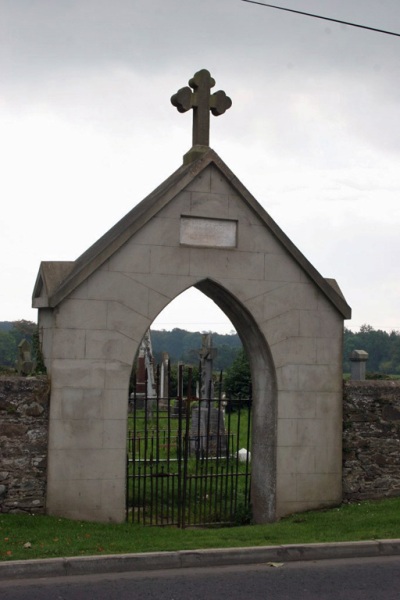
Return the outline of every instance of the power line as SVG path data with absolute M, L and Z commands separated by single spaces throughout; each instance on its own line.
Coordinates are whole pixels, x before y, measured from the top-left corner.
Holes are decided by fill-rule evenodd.
M 265 3 L 255 0 L 241 0 L 244 2 L 250 3 L 258 5 L 288 12 L 294 13 L 319 19 L 337 23 L 346 25 L 371 31 L 399 37 L 400 37 L 400 33 L 393 32 L 363 25 L 336 19 L 322 16 L 311 13 L 274 5 Z

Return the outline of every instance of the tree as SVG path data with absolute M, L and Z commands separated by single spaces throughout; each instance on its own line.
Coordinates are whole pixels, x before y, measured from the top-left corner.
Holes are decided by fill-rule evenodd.
M 242 347 L 237 353 L 231 367 L 227 369 L 225 377 L 225 390 L 227 397 L 231 399 L 248 398 L 251 394 L 251 375 L 249 362 L 246 353 Z
M 0 331 L 0 365 L 10 367 L 14 367 L 17 356 L 17 347 L 14 336 L 9 332 Z

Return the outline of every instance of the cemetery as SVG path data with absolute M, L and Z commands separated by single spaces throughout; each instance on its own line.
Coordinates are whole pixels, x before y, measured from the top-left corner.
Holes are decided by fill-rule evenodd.
M 156 369 L 155 377 L 151 376 L 153 365 L 148 359 L 151 346 L 149 331 L 142 342 L 143 352 L 139 351 L 139 365 L 142 357 L 147 366 L 144 372 L 146 393 L 136 391 L 144 388 L 136 378 L 131 400 L 131 413 L 128 417 L 127 517 L 130 521 L 147 525 L 176 525 L 180 527 L 236 524 L 250 521 L 251 447 L 251 398 L 247 397 L 228 402 L 222 392 L 222 371 L 218 381 L 213 380 L 213 360 L 216 350 L 212 345 L 211 334 L 203 334 L 200 355 L 199 378 L 195 379 L 194 368 L 179 365 L 177 393 L 173 395 L 168 360 Z

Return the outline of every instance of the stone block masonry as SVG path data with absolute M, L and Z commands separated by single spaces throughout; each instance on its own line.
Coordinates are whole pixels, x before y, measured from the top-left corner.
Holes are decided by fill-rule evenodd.
M 344 389 L 343 418 L 343 499 L 350 501 L 400 496 L 400 381 L 378 380 L 345 382 Z
M 45 377 L 18 377 L 0 377 L 0 513 L 24 513 L 39 514 L 45 512 L 47 465 L 48 428 L 49 406 L 49 380 Z

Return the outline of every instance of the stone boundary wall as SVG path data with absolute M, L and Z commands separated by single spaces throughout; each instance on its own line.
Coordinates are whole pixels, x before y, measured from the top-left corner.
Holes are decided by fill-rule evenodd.
M 400 381 L 369 380 L 345 382 L 343 397 L 343 498 L 346 502 L 394 496 L 400 496 Z M 50 383 L 46 377 L 10 377 L 0 377 L 0 513 L 45 513 L 46 480 L 49 402 Z
M 29 513 L 36 514 L 45 512 L 47 451 L 48 437 L 49 399 L 50 381 L 45 377 L 28 377 L 8 376 L 0 378 L 0 513 Z
M 349 501 L 368 499 L 376 499 L 393 496 L 400 496 L 400 381 L 377 380 L 350 381 L 344 384 L 343 421 L 343 499 Z

